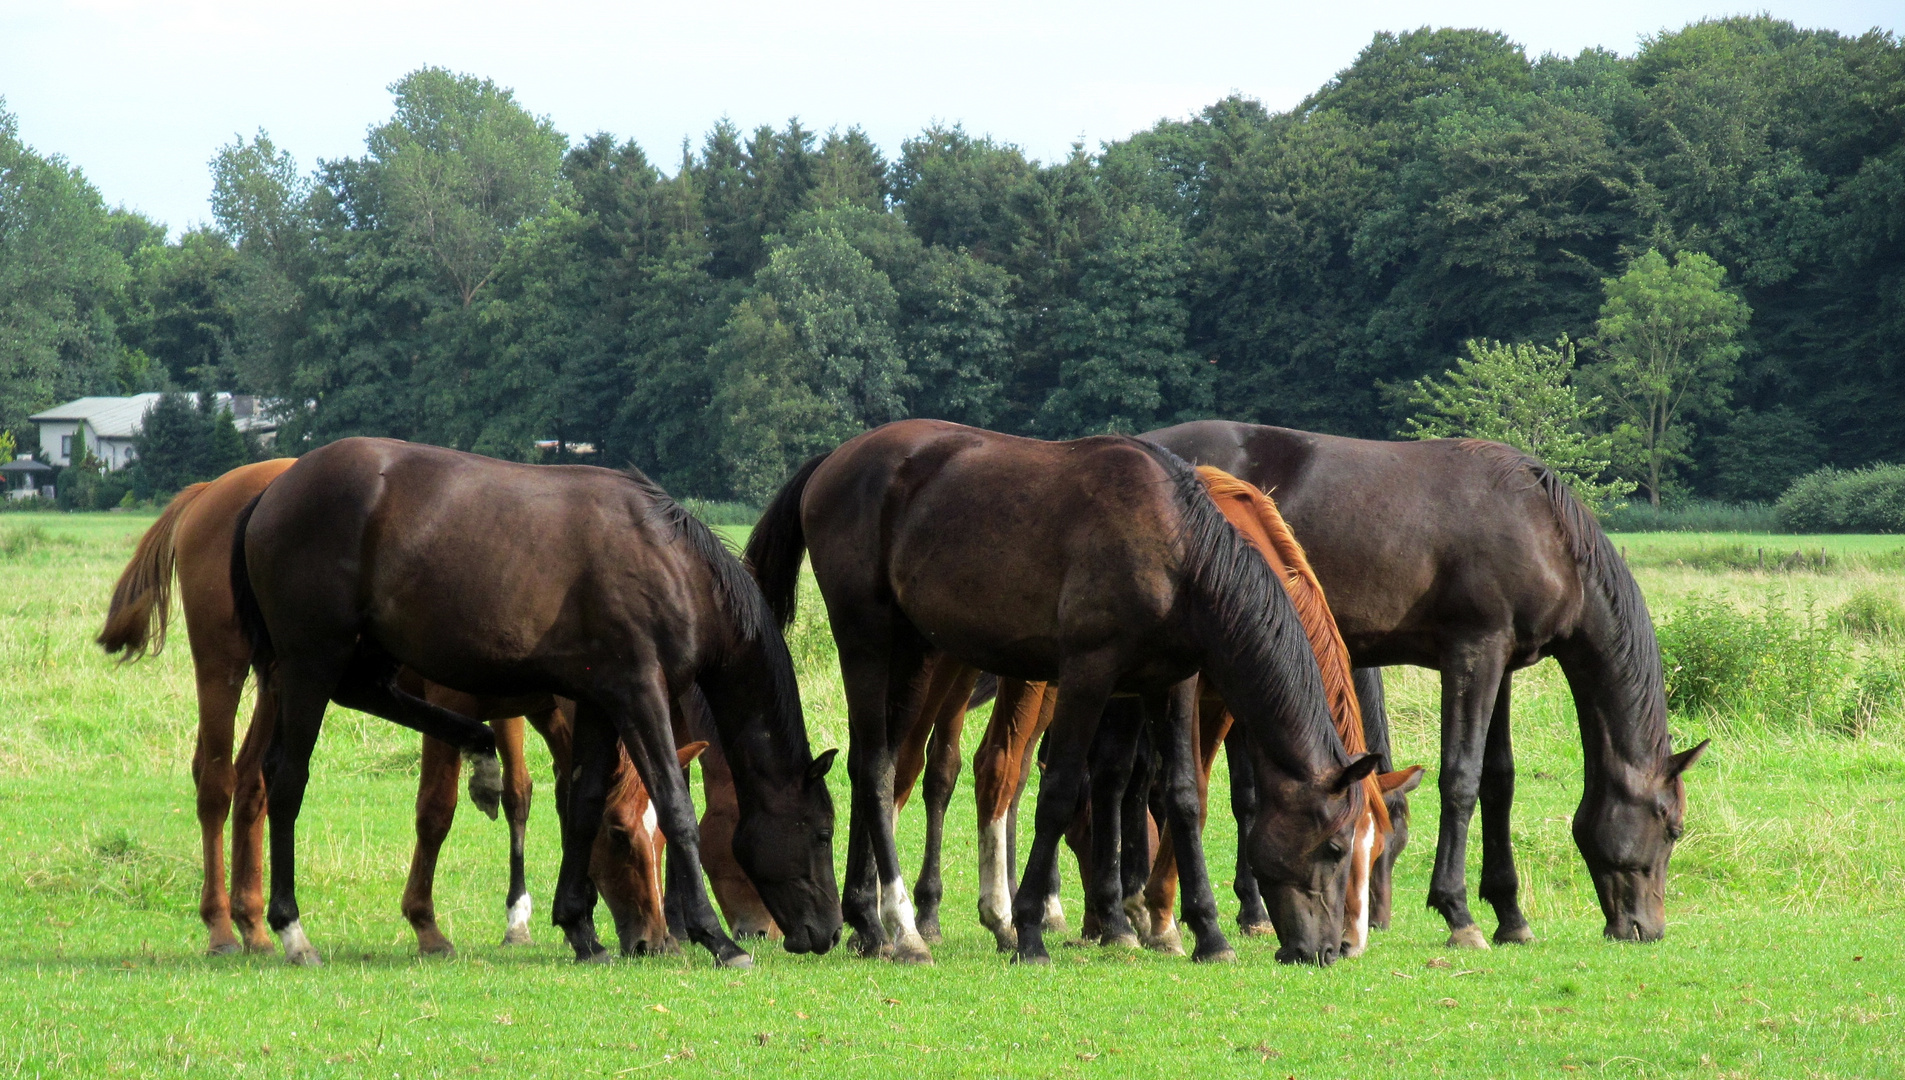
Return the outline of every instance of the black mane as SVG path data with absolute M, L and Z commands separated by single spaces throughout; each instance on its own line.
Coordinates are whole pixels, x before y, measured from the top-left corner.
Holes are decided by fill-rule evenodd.
M 770 734 L 806 748 L 807 736 L 792 659 L 776 618 L 755 581 L 727 542 L 638 469 L 631 467 L 622 472 L 648 500 L 650 508 L 645 518 L 672 530 L 674 539 L 682 539 L 705 562 L 714 577 L 721 606 L 729 615 L 737 638 L 744 644 L 757 644 L 762 650 L 772 677 L 775 706 L 771 711 L 775 729 Z
M 1558 530 L 1581 574 L 1583 584 L 1598 593 L 1608 605 L 1614 630 L 1611 641 L 1601 642 L 1616 692 L 1637 707 L 1621 711 L 1636 716 L 1644 727 L 1631 733 L 1650 741 L 1661 757 L 1671 753 L 1660 654 L 1652 620 L 1639 586 L 1592 513 L 1561 477 L 1540 460 L 1505 444 L 1473 439 L 1460 441 L 1461 449 L 1482 456 L 1496 468 L 1496 482 L 1506 484 L 1522 479 L 1525 486 L 1540 487 Z
M 1170 480 L 1179 515 L 1189 583 L 1217 624 L 1217 632 L 1233 651 L 1230 667 L 1263 699 L 1315 703 L 1311 722 L 1291 724 L 1282 729 L 1288 745 L 1311 761 L 1322 759 L 1346 766 L 1348 757 L 1328 711 L 1321 675 L 1294 606 L 1264 557 L 1217 508 L 1194 469 L 1170 450 L 1142 440 L 1133 440 L 1163 468 Z

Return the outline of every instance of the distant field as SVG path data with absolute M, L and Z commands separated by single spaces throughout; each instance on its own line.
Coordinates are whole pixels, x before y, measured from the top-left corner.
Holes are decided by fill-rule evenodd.
M 445 850 L 437 893 L 442 920 L 462 952 L 456 962 L 420 962 L 397 904 L 409 853 L 416 739 L 372 718 L 334 711 L 320 745 L 302 826 L 301 895 L 325 968 L 291 971 L 273 957 L 206 959 L 195 910 L 199 862 L 189 773 L 194 707 L 184 641 L 138 666 L 111 665 L 91 646 L 111 584 L 150 515 L 0 515 L 0 1001 L 0 1067 L 17 1075 L 596 1076 L 803 1075 L 853 1077 L 1026 1076 L 1609 1076 L 1868 1077 L 1905 1075 L 1905 847 L 1896 839 L 1905 779 L 1905 718 L 1890 714 L 1857 738 L 1717 717 L 1676 719 L 1676 744 L 1723 734 L 1689 779 L 1689 831 L 1673 861 L 1667 941 L 1652 947 L 1604 944 L 1593 892 L 1567 831 L 1581 781 L 1579 738 L 1560 674 L 1548 663 L 1517 676 L 1518 854 L 1535 946 L 1449 954 L 1440 919 L 1422 907 L 1437 818 L 1432 782 L 1414 804 L 1415 841 L 1401 861 L 1396 924 L 1361 958 L 1322 970 L 1275 965 L 1271 942 L 1237 939 L 1240 963 L 1215 969 L 1152 955 L 1065 947 L 1047 971 L 1007 965 L 976 920 L 972 805 L 964 782 L 949 822 L 946 940 L 934 968 L 913 971 L 839 955 L 803 959 L 763 948 L 753 973 L 715 972 L 700 955 L 578 968 L 545 922 L 558 853 L 545 752 L 531 749 L 539 790 L 529 840 L 537 945 L 501 949 L 505 830 L 465 808 Z M 1905 538 L 1651 534 L 1617 536 L 1660 619 L 1693 594 L 1833 606 L 1860 589 L 1905 599 L 1905 568 L 1886 568 Z M 846 722 L 819 597 L 809 587 L 792 642 L 816 743 L 841 746 Z M 1431 672 L 1389 672 L 1400 759 L 1435 766 L 1436 682 Z M 1822 572 L 1691 566 L 1703 545 L 1825 550 L 1843 561 Z M 1227 920 L 1235 830 L 1221 809 L 1211 816 L 1208 845 Z M 921 816 L 902 816 L 902 850 L 917 861 Z M 1065 869 L 1065 901 L 1075 923 L 1080 903 L 1074 869 Z M 1860 650 L 1899 650 L 1895 639 L 1871 639 Z M 844 827 L 845 769 L 833 774 Z

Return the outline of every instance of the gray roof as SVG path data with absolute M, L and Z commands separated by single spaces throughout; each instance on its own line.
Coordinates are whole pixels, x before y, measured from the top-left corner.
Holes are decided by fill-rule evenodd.
M 22 458 L 0 466 L 0 473 L 30 473 L 53 472 L 52 467 L 31 458 Z
M 84 421 L 98 438 L 130 439 L 137 433 L 146 414 L 161 397 L 160 393 L 144 393 L 125 397 L 83 397 L 29 417 L 29 422 Z M 235 417 L 236 427 L 242 431 L 275 428 L 276 424 L 254 409 L 249 409 L 248 415 Z M 232 394 L 217 393 L 214 400 L 226 408 L 233 408 Z
M 99 438 L 131 438 L 138 430 L 146 413 L 162 396 L 157 393 L 146 393 L 125 397 L 83 397 L 29 417 L 29 422 L 83 421 Z

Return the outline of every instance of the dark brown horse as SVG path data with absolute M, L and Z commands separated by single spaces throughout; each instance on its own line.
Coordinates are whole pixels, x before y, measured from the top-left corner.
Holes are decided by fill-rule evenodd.
M 245 505 L 295 462 L 287 458 L 247 465 L 181 491 L 141 538 L 114 591 L 99 645 L 129 661 L 165 648 L 174 584 L 184 613 L 198 692 L 197 746 L 192 767 L 204 857 L 200 912 L 209 932 L 208 951 L 214 954 L 270 949 L 264 919 L 262 862 L 264 794 L 261 763 L 276 718 L 270 695 L 263 695 L 236 759 L 232 758 L 236 713 L 251 654 L 233 608 L 230 563 L 236 520 Z M 617 770 L 591 872 L 615 920 L 624 955 L 673 949 L 660 902 L 650 902 L 660 879 L 655 830 L 646 826 L 648 796 L 625 756 Z M 455 949 L 436 921 L 432 894 L 437 856 L 455 817 L 461 759 L 453 746 L 424 737 L 415 817 L 417 840 L 400 908 L 416 933 L 420 955 L 453 956 Z M 497 713 L 494 703 L 411 678 L 405 689 L 459 714 L 491 722 L 503 771 L 501 807 L 508 824 L 510 855 L 504 945 L 527 943 L 532 904 L 525 884 L 524 843 L 532 786 L 523 758 L 524 717 Z M 760 936 L 773 930 L 771 920 L 729 854 L 734 800 L 726 766 L 717 751 L 702 758 L 708 809 L 701 819 L 701 835 L 717 900 L 737 937 Z M 573 706 L 551 698 L 531 709 L 528 718 L 551 749 L 560 813 L 566 804 Z M 232 827 L 231 890 L 226 889 L 223 854 L 224 824 L 230 814 Z M 676 735 L 679 742 L 699 744 L 700 728 Z
M 266 764 L 273 869 L 268 919 L 295 959 L 315 958 L 299 927 L 295 885 L 295 822 L 324 708 L 330 700 L 421 729 L 463 749 L 485 750 L 489 730 L 405 692 L 395 683 L 399 664 L 436 683 L 499 699 L 563 696 L 576 702 L 573 778 L 553 917 L 582 961 L 605 956 L 591 923 L 595 894 L 587 869 L 621 740 L 649 792 L 671 849 L 667 873 L 689 937 L 729 965 L 752 963 L 716 920 L 703 885 L 693 809 L 677 759 L 671 715 L 692 687 L 702 693 L 735 777 L 740 814 L 733 850 L 795 952 L 824 951 L 837 939 L 840 916 L 831 860 L 832 804 L 823 779 L 833 754 L 811 755 L 786 644 L 746 570 L 702 525 L 642 475 L 591 468 L 526 466 L 391 440 L 353 438 L 308 453 L 240 516 L 232 561 L 234 596 L 261 677 L 277 695 L 279 720 Z M 535 531 L 500 527 L 511 521 L 539 521 Z
M 1061 686 L 1025 881 L 1050 881 L 1058 843 L 1082 800 L 1085 759 L 1112 694 L 1137 695 L 1163 760 L 1169 822 L 1180 856 L 1187 918 L 1201 959 L 1229 958 L 1202 862 L 1190 677 L 1202 669 L 1247 728 L 1264 806 L 1251 840 L 1252 866 L 1265 883 L 1286 960 L 1330 962 L 1340 948 L 1347 857 L 1374 757 L 1349 759 L 1332 725 L 1318 671 L 1294 611 L 1261 556 L 1224 520 L 1187 464 L 1152 446 L 1117 436 L 1048 444 L 935 421 L 903 421 L 876 429 L 805 465 L 769 505 L 749 542 L 747 556 L 778 616 L 791 618 L 802 551 L 809 552 L 837 642 L 848 697 L 853 800 L 845 908 L 865 954 L 891 948 L 898 959 L 929 960 L 904 885 L 892 826 L 895 753 L 910 723 L 916 675 L 934 650 L 1009 678 L 1056 681 Z M 1020 960 L 1043 961 L 1041 890 L 1021 889 L 1014 910 Z M 1113 872 L 1110 897 L 1095 888 L 1092 903 L 1110 934 L 1125 922 Z
M 1144 436 L 1195 463 L 1213 465 L 1271 492 L 1310 555 L 1358 667 L 1413 663 L 1442 673 L 1441 821 L 1429 903 L 1446 918 L 1454 946 L 1487 947 L 1470 914 L 1464 872 L 1468 824 L 1479 799 L 1483 822 L 1482 896 L 1497 910 L 1497 943 L 1533 939 L 1519 906 L 1509 827 L 1513 780 L 1509 712 L 1511 672 L 1553 655 L 1569 681 L 1578 709 L 1585 759 L 1584 791 L 1572 830 L 1593 878 L 1611 939 L 1656 940 L 1663 934 L 1666 866 L 1686 813 L 1682 774 L 1703 752 L 1706 742 L 1675 754 L 1670 744 L 1658 647 L 1641 591 L 1592 516 L 1548 467 L 1504 445 L 1476 440 L 1377 443 L 1224 421 L 1203 421 Z

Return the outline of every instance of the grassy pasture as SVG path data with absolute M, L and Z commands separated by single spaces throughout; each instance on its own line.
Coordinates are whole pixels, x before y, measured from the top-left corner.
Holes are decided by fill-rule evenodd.
M 1516 736 L 1521 766 L 1514 831 L 1534 946 L 1457 955 L 1444 949 L 1441 920 L 1422 907 L 1437 816 L 1432 792 L 1416 798 L 1414 842 L 1401 862 L 1396 921 L 1363 958 L 1320 970 L 1276 966 L 1271 942 L 1235 939 L 1241 962 L 1220 968 L 1093 948 L 1058 948 L 1049 970 L 1018 970 L 997 957 L 976 918 L 972 806 L 963 786 L 949 823 L 946 940 L 930 970 L 761 950 L 753 973 L 715 972 L 699 954 L 579 968 L 543 921 L 557 857 L 546 753 L 531 747 L 540 792 L 529 839 L 538 944 L 501 949 L 505 830 L 465 808 L 446 846 L 437 884 L 440 917 L 462 952 L 455 962 L 420 962 L 397 904 L 409 855 L 416 739 L 378 720 L 333 711 L 301 824 L 304 921 L 329 963 L 319 971 L 288 970 L 274 957 L 206 959 L 196 911 L 198 852 L 188 769 L 195 712 L 183 639 L 155 660 L 118 668 L 91 646 L 111 583 L 149 516 L 0 516 L 0 1025 L 0 1070 L 20 1075 L 477 1076 L 811 1075 L 816 1076 L 1892 1076 L 1904 1074 L 1905 851 L 1894 825 L 1905 790 L 1905 720 L 1892 711 L 1856 736 L 1741 714 L 1676 718 L 1676 745 L 1717 733 L 1716 747 L 1689 777 L 1691 812 L 1669 887 L 1669 939 L 1652 947 L 1603 944 L 1597 906 L 1566 825 L 1580 790 L 1580 749 L 1562 679 L 1551 663 L 1518 675 Z M 1861 592 L 1905 600 L 1905 538 L 1621 535 L 1658 619 L 1697 595 L 1834 610 Z M 819 605 L 810 588 L 793 641 L 816 743 L 841 744 L 844 707 Z M 1436 681 L 1431 672 L 1389 672 L 1400 759 L 1435 763 Z M 1836 554 L 1825 570 L 1746 570 L 1685 555 L 1734 543 Z M 1226 917 L 1235 831 L 1219 809 L 1207 839 Z M 1897 654 L 1901 642 L 1883 634 L 1858 639 L 1860 653 Z M 902 816 L 903 850 L 917 858 L 920 815 Z M 1075 923 L 1081 901 L 1069 867 L 1065 900 Z

